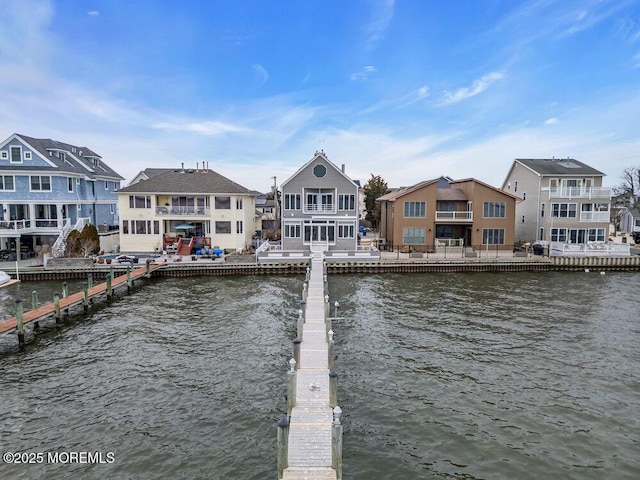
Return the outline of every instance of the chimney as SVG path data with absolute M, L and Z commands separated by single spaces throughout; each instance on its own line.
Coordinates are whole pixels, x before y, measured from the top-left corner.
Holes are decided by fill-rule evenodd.
M 345 173 L 345 164 L 342 164 L 341 167 L 342 173 Z
M 196 172 L 199 172 L 199 162 L 197 162 Z
M 181 169 L 180 173 L 185 173 L 184 166 L 184 162 L 182 162 L 181 165 Z

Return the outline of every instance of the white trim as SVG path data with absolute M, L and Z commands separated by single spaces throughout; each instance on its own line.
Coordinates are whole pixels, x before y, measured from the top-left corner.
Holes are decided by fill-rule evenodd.
M 22 145 L 9 145 L 9 163 L 12 165 L 22 164 L 23 162 L 23 149 Z M 14 148 L 18 148 L 20 151 L 19 156 L 18 154 L 19 161 L 14 161 L 13 158 L 12 152 Z
M 32 160 L 32 152 L 30 151 L 24 151 L 23 154 L 23 160 Z

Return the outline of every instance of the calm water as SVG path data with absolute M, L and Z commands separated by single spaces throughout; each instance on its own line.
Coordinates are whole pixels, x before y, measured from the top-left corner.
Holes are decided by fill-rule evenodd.
M 340 301 L 340 319 L 335 322 L 339 402 L 344 411 L 344 477 L 356 479 L 484 478 L 636 478 L 640 477 L 640 327 L 638 323 L 638 273 L 477 274 L 330 276 L 330 296 Z M 52 452 L 83 451 L 114 452 L 112 464 L 0 466 L 0 478 L 110 478 L 259 479 L 276 478 L 275 425 L 284 407 L 286 361 L 290 356 L 303 277 L 213 277 L 197 279 L 157 279 L 86 317 L 38 335 L 23 353 L 17 351 L 13 334 L 0 337 L 0 451 Z M 12 316 L 15 296 L 22 296 L 29 306 L 34 284 L 25 284 L 0 291 L 0 318 Z M 37 284 L 41 297 L 50 296 L 59 284 Z

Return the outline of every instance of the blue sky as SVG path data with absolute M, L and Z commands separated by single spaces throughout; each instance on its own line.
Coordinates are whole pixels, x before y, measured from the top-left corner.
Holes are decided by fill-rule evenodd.
M 15 132 L 90 147 L 128 180 L 145 167 L 193 167 L 208 161 L 209 167 L 249 188 L 267 192 L 275 177 L 282 183 L 321 148 L 336 165 L 346 164 L 346 174 L 365 183 L 371 174 L 380 175 L 392 186 L 408 185 L 444 174 L 456 178 L 473 177 L 500 187 L 514 158 L 573 157 L 605 172 L 607 185 L 616 185 L 624 168 L 640 164 L 640 3 L 632 0 L 542 0 L 522 1 L 476 0 L 245 0 L 241 1 L 87 0 L 0 0 L 0 137 L 5 138 Z

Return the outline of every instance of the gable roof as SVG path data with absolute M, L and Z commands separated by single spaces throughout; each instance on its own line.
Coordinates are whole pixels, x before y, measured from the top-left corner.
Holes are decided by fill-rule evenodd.
M 553 159 L 515 159 L 515 161 L 541 175 L 556 175 L 561 176 L 566 175 L 570 176 L 589 175 L 605 175 L 605 174 L 577 160 L 569 158 L 563 159 Z
M 56 169 L 62 173 L 70 173 L 85 176 L 90 179 L 103 178 L 107 178 L 111 180 L 123 180 L 124 178 L 102 161 L 102 157 L 87 147 L 79 146 L 74 145 L 50 139 L 39 139 L 16 133 L 0 144 L 1 148 L 12 140 L 17 139 L 26 145 L 32 150 L 37 153 L 39 157 L 48 163 L 50 167 L 36 167 L 21 165 L 19 169 L 24 169 L 41 170 L 49 168 Z M 51 152 L 64 152 L 65 159 L 61 159 L 56 155 L 52 155 Z
M 332 162 L 328 159 L 324 151 L 320 150 L 315 152 L 313 157 L 301 167 L 291 176 L 280 185 L 281 189 L 282 188 L 308 166 L 318 159 L 318 158 L 322 158 L 327 164 L 333 168 L 338 172 L 346 179 L 359 189 L 360 185 L 350 178 L 338 167 Z
M 409 187 L 401 187 L 390 192 L 383 196 L 376 199 L 376 201 L 394 201 L 403 196 L 430 185 L 435 184 L 446 186 L 443 188 L 438 185 L 435 199 L 445 201 L 466 201 L 468 198 L 464 191 L 454 186 L 456 184 L 472 182 L 482 185 L 497 192 L 513 198 L 519 201 L 519 197 L 510 193 L 473 178 L 454 180 L 449 177 L 441 177 L 424 181 Z
M 394 201 L 398 198 L 413 192 L 426 186 L 439 181 L 439 179 L 434 179 L 430 180 L 424 181 L 409 187 L 400 187 L 376 199 L 376 201 Z
M 163 170 L 148 178 L 120 189 L 118 193 L 174 194 L 233 194 L 258 195 L 256 192 L 240 185 L 212 170 L 174 169 L 157 169 Z

